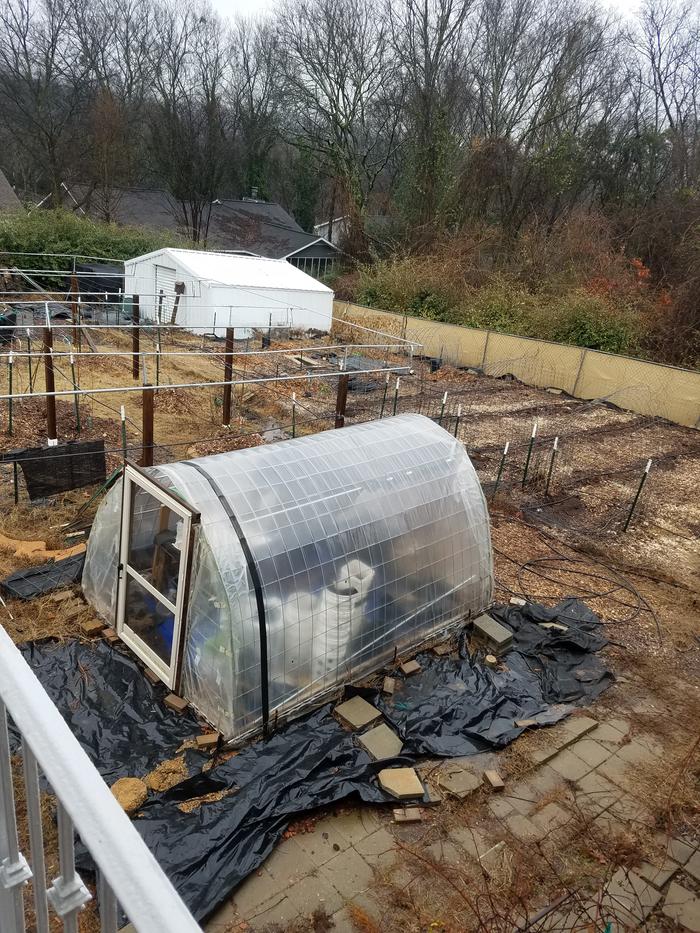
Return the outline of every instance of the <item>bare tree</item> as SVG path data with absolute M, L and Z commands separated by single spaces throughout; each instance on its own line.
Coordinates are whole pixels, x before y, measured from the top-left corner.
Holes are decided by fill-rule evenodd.
M 13 129 L 14 137 L 25 152 L 41 169 L 53 203 L 60 206 L 62 199 L 62 183 L 81 153 L 83 146 L 80 129 L 92 91 L 91 64 L 81 54 L 80 44 L 76 40 L 74 10 L 69 0 L 7 0 L 0 9 L 0 93 L 5 119 Z
M 387 27 L 371 0 L 301 0 L 283 7 L 278 26 L 280 43 L 284 50 L 284 72 L 286 83 L 287 132 L 296 145 L 311 151 L 326 164 L 342 188 L 350 219 L 349 239 L 354 251 L 362 255 L 366 246 L 364 217 L 368 197 L 396 145 L 400 109 L 396 106 L 398 70 Z

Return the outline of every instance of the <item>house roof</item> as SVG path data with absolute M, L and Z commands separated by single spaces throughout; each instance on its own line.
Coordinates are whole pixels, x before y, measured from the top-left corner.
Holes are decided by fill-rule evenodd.
M 0 171 L 0 211 L 12 212 L 20 210 L 22 206 L 20 201 L 1 168 Z
M 278 259 L 290 257 L 311 246 L 322 243 L 337 252 L 336 247 L 318 235 L 306 233 L 286 210 L 278 203 L 253 200 L 216 199 L 212 205 L 207 241 L 209 247 L 249 252 L 259 256 Z M 166 191 L 159 189 L 114 188 L 110 193 L 110 217 L 117 223 L 183 232 L 183 225 L 180 221 L 178 205 Z M 73 186 L 73 191 L 87 212 L 94 217 L 104 217 L 105 213 L 102 195 L 98 192 L 89 193 L 83 186 Z
M 300 269 L 284 260 L 208 251 L 203 251 L 174 248 L 164 248 L 125 262 L 125 273 L 129 276 L 131 264 L 148 259 L 167 259 L 183 268 L 194 279 L 206 281 L 212 284 L 242 288 L 259 288 L 332 293 L 330 289 Z

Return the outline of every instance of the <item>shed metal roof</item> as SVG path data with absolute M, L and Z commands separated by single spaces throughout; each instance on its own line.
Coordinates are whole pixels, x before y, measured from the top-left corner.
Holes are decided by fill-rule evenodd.
M 226 253 L 172 248 L 164 248 L 125 262 L 126 275 L 130 274 L 130 264 L 147 259 L 168 259 L 184 268 L 193 278 L 224 286 L 322 292 L 332 294 L 332 290 L 285 260 Z

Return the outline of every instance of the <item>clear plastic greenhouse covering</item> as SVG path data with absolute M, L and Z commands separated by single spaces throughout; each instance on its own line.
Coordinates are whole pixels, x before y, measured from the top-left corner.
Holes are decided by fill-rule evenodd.
M 192 564 L 180 693 L 229 740 L 257 731 L 268 713 L 287 716 L 319 699 L 341 683 L 378 668 L 399 654 L 489 606 L 492 594 L 492 559 L 487 508 L 478 478 L 462 445 L 430 419 L 417 415 L 404 415 L 268 445 L 150 468 L 145 473 L 201 513 Z M 118 483 L 108 494 L 98 512 L 89 541 L 83 583 L 86 597 L 109 622 L 115 618 L 122 491 Z M 138 493 L 133 506 L 132 534 L 153 537 L 156 518 Z

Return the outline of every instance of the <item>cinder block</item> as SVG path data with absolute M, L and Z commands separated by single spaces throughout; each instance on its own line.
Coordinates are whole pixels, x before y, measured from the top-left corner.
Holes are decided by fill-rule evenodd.
M 483 614 L 476 619 L 473 624 L 473 636 L 475 640 L 488 646 L 491 653 L 499 656 L 509 649 L 512 644 L 512 632 L 487 614 Z

